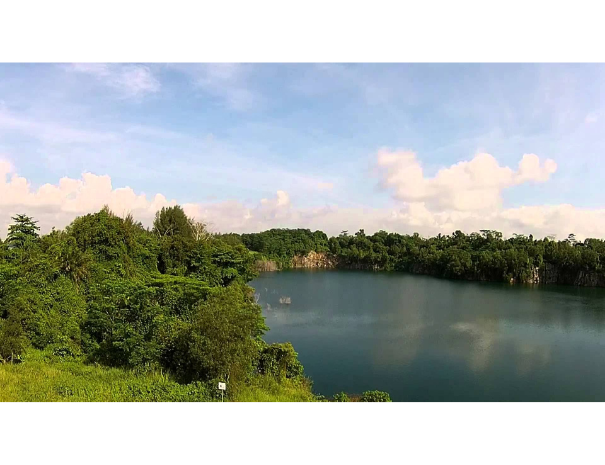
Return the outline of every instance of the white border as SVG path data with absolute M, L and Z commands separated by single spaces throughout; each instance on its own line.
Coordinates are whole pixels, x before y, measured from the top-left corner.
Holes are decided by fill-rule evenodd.
M 233 403 L 195 404 L 0 404 L 2 444 L 1 461 L 6 464 L 110 464 L 257 463 L 261 464 L 358 463 L 472 463 L 483 464 L 590 463 L 601 456 L 601 430 L 595 420 L 604 417 L 604 404 L 542 404 L 437 403 L 347 404 L 329 403 L 307 404 L 237 404 Z
M 376 0 L 369 2 L 308 0 L 304 2 L 224 0 L 218 2 L 173 0 L 169 2 L 109 0 L 102 2 L 85 2 L 74 0 L 4 2 L 1 7 L 0 60 L 8 62 L 85 61 L 186 62 L 195 61 L 218 62 L 233 61 L 278 62 L 402 62 L 471 62 L 479 61 L 500 62 L 605 61 L 602 20 L 597 2 L 578 1 L 572 2 L 513 0 L 498 3 L 474 0 L 406 2 Z
M 0 10 L 0 60 L 7 62 L 93 61 L 180 62 L 184 61 L 377 62 L 390 61 L 575 62 L 605 60 L 602 19 L 592 2 L 534 2 L 526 1 L 490 2 L 396 2 L 306 1 L 187 2 L 117 1 L 91 2 L 57 1 L 4 2 Z M 278 463 L 484 463 L 586 463 L 600 456 L 602 404 L 319 404 L 0 404 L 1 463 L 89 464 Z

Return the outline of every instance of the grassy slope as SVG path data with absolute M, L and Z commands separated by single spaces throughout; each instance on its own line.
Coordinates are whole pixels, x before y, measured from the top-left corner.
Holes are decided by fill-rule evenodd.
M 61 360 L 33 350 L 25 356 L 23 363 L 12 365 L 8 364 L 0 365 L 0 401 L 8 402 L 27 401 L 36 402 L 59 401 L 125 402 L 138 401 L 165 401 L 169 402 L 182 401 L 213 401 L 215 392 L 200 384 L 194 385 L 180 385 L 165 375 L 158 373 L 138 373 L 122 369 L 88 365 L 76 360 Z M 241 389 L 234 401 L 313 401 L 314 397 L 308 387 L 301 385 L 297 386 L 287 383 L 278 383 L 274 380 L 262 377 L 254 380 L 252 384 Z
M 242 402 L 312 402 L 317 400 L 312 393 L 310 387 L 303 384 L 294 384 L 287 380 L 279 383 L 273 378 L 264 376 L 255 378 L 250 386 L 243 387 L 236 395 L 235 401 Z

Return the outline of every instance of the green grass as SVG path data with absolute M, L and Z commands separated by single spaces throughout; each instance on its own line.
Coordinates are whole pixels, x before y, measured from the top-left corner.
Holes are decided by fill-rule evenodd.
M 253 379 L 250 385 L 245 386 L 238 391 L 234 400 L 240 402 L 313 402 L 317 398 L 311 393 L 310 385 L 306 382 L 294 382 L 289 380 L 285 380 L 278 382 L 274 378 L 266 376 L 260 377 L 260 376 Z
M 0 365 L 0 402 L 57 402 L 64 401 L 87 402 L 177 402 L 217 401 L 216 390 L 201 383 L 183 385 L 171 380 L 169 376 L 159 373 L 138 373 L 133 371 L 85 364 L 82 360 L 70 358 L 63 359 L 38 351 L 30 351 L 24 357 L 22 363 Z M 256 377 L 250 384 L 239 388 L 231 400 L 243 402 L 298 402 L 311 401 L 315 399 L 308 384 L 285 381 L 278 383 L 275 379 L 267 377 Z

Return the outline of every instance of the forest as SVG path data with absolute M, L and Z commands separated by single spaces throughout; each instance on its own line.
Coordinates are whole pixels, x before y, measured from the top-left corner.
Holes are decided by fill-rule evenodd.
M 381 231 L 367 236 L 363 229 L 353 234 L 344 231 L 336 237 L 328 237 L 324 232 L 301 229 L 273 229 L 256 234 L 226 235 L 231 244 L 241 243 L 250 250 L 260 253 L 264 259 L 276 261 L 283 268 L 288 268 L 294 256 L 307 254 L 312 251 L 325 253 L 335 258 L 339 267 L 345 268 L 411 272 L 453 279 L 515 282 L 520 283 L 549 283 L 605 286 L 605 275 L 601 259 L 605 253 L 605 240 L 590 238 L 578 242 L 572 233 L 562 241 L 551 237 L 536 239 L 531 235 L 514 235 L 506 240 L 499 231 L 488 230 L 467 234 L 458 230 L 451 234 L 425 238 L 418 234 L 406 235 Z
M 209 233 L 204 224 L 187 217 L 181 207 L 173 206 L 157 212 L 152 228 L 145 228 L 130 215 L 120 218 L 106 207 L 96 213 L 78 217 L 67 228 L 40 235 L 36 220 L 26 215 L 15 216 L 4 241 L 0 243 L 0 400 L 211 401 L 221 397 L 216 388 L 219 381 L 227 383 L 227 399 L 245 401 L 313 401 L 326 399 L 313 393 L 297 354 L 290 343 L 266 344 L 262 337 L 267 330 L 261 310 L 254 300 L 253 289 L 246 284 L 256 275 L 255 262 L 258 254 L 245 247 L 239 239 Z M 371 391 L 361 396 L 361 401 L 386 401 L 388 394 Z

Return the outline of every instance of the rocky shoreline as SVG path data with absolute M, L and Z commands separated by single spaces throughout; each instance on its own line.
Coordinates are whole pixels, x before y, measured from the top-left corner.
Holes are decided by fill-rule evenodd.
M 531 277 L 523 281 L 511 278 L 510 284 L 550 284 L 569 285 L 581 287 L 605 287 L 605 275 L 592 272 L 580 271 L 576 273 L 562 272 L 554 265 L 547 263 L 539 267 L 533 267 Z M 382 271 L 378 266 L 370 267 L 362 265 L 356 266 L 346 265 L 340 264 L 337 258 L 327 253 L 311 251 L 305 256 L 298 255 L 293 257 L 289 268 L 296 269 L 352 269 L 361 270 Z M 276 261 L 272 260 L 258 260 L 256 263 L 257 270 L 262 272 L 271 271 L 279 271 L 282 269 Z M 413 267 L 409 272 L 416 274 L 420 274 L 431 275 L 422 270 L 421 267 Z M 474 279 L 467 279 L 473 281 L 495 281 L 479 276 Z

